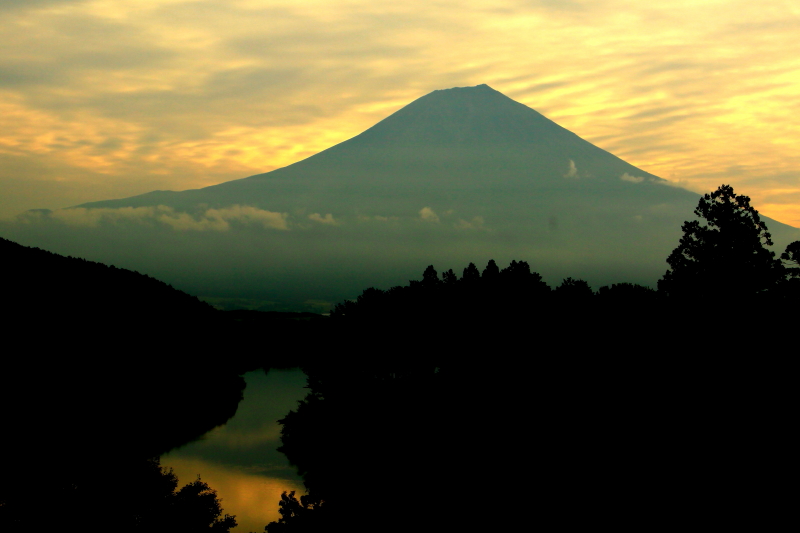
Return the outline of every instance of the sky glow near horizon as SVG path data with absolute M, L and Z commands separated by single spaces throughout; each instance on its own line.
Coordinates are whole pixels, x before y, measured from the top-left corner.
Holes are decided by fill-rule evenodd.
M 729 182 L 764 215 L 800 227 L 800 22 L 800 6 L 790 1 L 774 0 L 757 4 L 741 1 L 676 2 L 648 8 L 638 2 L 617 0 L 579 1 L 534 0 L 393 2 L 352 0 L 294 2 L 261 0 L 233 0 L 224 3 L 201 0 L 7 0 L 1 4 L 0 59 L 0 217 L 10 217 L 30 208 L 57 208 L 162 189 L 182 190 L 202 187 L 286 166 L 360 133 L 398 109 L 432 90 L 484 83 L 539 112 L 596 145 L 649 172 L 702 193 Z

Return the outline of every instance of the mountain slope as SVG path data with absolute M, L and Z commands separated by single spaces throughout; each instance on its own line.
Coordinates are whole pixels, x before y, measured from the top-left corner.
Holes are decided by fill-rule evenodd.
M 386 204 L 387 214 L 401 215 L 406 207 L 401 198 L 418 201 L 451 201 L 478 196 L 481 201 L 508 201 L 507 195 L 523 193 L 591 190 L 592 195 L 615 192 L 624 196 L 631 186 L 619 179 L 625 174 L 647 181 L 637 192 L 646 196 L 652 195 L 652 185 L 663 181 L 598 148 L 525 106 L 484 85 L 433 92 L 413 102 L 359 135 L 298 163 L 271 172 L 202 189 L 177 193 L 160 191 L 126 199 L 83 204 L 83 207 L 135 207 L 161 204 L 188 211 L 200 203 L 216 208 L 234 204 L 252 205 L 271 210 L 350 208 L 375 200 Z M 655 189 L 659 196 L 695 198 L 690 192 Z

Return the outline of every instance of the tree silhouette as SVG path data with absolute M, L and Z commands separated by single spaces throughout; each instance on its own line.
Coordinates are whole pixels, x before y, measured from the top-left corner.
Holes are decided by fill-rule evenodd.
M 223 511 L 217 492 L 199 478 L 186 485 L 172 495 L 171 520 L 173 527 L 166 530 L 170 531 L 201 532 L 226 533 L 237 525 L 235 516 L 226 514 L 222 517 Z
M 482 273 L 482 278 L 487 281 L 492 281 L 496 280 L 499 276 L 500 270 L 496 263 L 494 259 L 490 259 L 486 267 Z
M 442 280 L 445 285 L 451 286 L 457 283 L 458 279 L 455 273 L 452 269 L 450 269 L 442 273 Z
M 441 283 L 438 277 L 438 272 L 434 269 L 433 265 L 429 265 L 426 269 L 423 274 L 422 284 L 427 287 L 435 287 Z
M 504 268 L 500 273 L 504 279 L 518 283 L 521 285 L 527 283 L 528 279 L 532 274 L 528 263 L 524 261 L 520 261 L 512 260 L 508 267 Z M 540 274 L 532 273 L 536 276 L 538 276 L 537 281 L 541 282 L 541 278 Z
M 470 263 L 464 270 L 462 276 L 462 280 L 466 283 L 473 283 L 477 282 L 480 278 L 480 273 L 474 263 Z
M 279 505 L 279 511 L 281 518 L 276 522 L 272 522 L 265 527 L 266 533 L 298 533 L 322 531 L 325 525 L 324 502 L 309 495 L 303 495 L 298 499 L 295 495 L 295 491 L 282 493 Z
M 789 264 L 789 268 L 787 270 L 788 275 L 792 277 L 800 277 L 800 241 L 796 241 L 789 244 L 780 258 L 785 262 Z
M 656 301 L 659 295 L 654 289 L 641 285 L 624 282 L 601 287 L 596 295 L 605 302 L 611 304 L 634 304 L 651 303 Z
M 789 244 L 780 258 L 784 263 L 786 275 L 786 279 L 782 285 L 781 296 L 788 305 L 787 316 L 796 308 L 796 302 L 800 300 L 800 241 L 796 241 Z
M 701 225 L 700 220 L 687 221 L 682 225 L 683 234 L 679 244 L 667 258 L 670 268 L 658 283 L 659 290 L 671 297 L 701 299 L 712 296 L 718 299 L 740 299 L 754 296 L 777 286 L 785 276 L 783 266 L 772 251 L 767 250 L 764 246 L 773 244 L 767 227 L 751 204 L 749 197 L 735 194 L 731 185 L 722 185 L 715 191 L 702 197 L 693 213 L 706 223 Z
M 554 294 L 562 301 L 587 301 L 591 299 L 594 294 L 591 288 L 586 281 L 569 277 L 563 280 L 561 284 L 554 290 Z

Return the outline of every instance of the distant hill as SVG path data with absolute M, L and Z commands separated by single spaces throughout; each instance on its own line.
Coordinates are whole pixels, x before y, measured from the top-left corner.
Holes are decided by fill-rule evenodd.
M 208 316 L 215 311 L 211 306 L 161 281 L 140 273 L 79 258 L 67 257 L 36 248 L 27 247 L 0 237 L 0 255 L 3 259 L 0 274 L 8 283 L 5 291 L 5 302 L 14 312 L 13 320 L 21 327 L 36 326 L 46 319 L 52 319 L 61 324 L 69 324 L 81 328 L 100 322 L 107 326 L 114 324 L 121 326 L 131 321 L 144 323 L 160 320 L 194 320 Z
M 623 281 L 653 285 L 666 269 L 665 259 L 678 242 L 683 221 L 692 218 L 699 196 L 644 171 L 595 146 L 529 108 L 484 85 L 435 91 L 418 99 L 357 136 L 285 168 L 197 190 L 152 192 L 129 198 L 90 203 L 57 212 L 32 212 L 19 223 L 0 227 L 0 231 L 18 241 L 120 265 L 152 274 L 194 294 L 253 298 L 273 304 L 275 310 L 314 310 L 357 295 L 368 284 L 386 287 L 402 283 L 432 262 L 440 271 L 476 262 L 526 260 L 552 284 L 567 276 L 586 278 L 594 287 Z M 800 239 L 800 230 L 767 219 L 779 253 L 787 243 Z

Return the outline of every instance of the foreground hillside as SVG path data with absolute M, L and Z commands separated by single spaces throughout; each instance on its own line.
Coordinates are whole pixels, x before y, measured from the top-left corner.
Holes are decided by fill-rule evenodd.
M 43 508 L 50 520 L 76 524 L 84 531 L 135 530 L 159 531 L 176 520 L 201 518 L 201 525 L 220 521 L 216 530 L 222 531 L 233 522 L 214 513 L 215 503 L 206 486 L 198 480 L 177 492 L 175 477 L 161 471 L 151 458 L 199 437 L 234 416 L 246 385 L 240 374 L 253 364 L 246 355 L 229 357 L 222 350 L 231 348 L 231 335 L 242 331 L 209 305 L 156 279 L 131 271 L 23 246 L 0 238 L 0 273 L 4 280 L 4 344 L 0 388 L 4 433 L 0 446 L 0 529 L 10 531 L 35 529 Z M 181 522 L 178 530 L 191 531 Z

